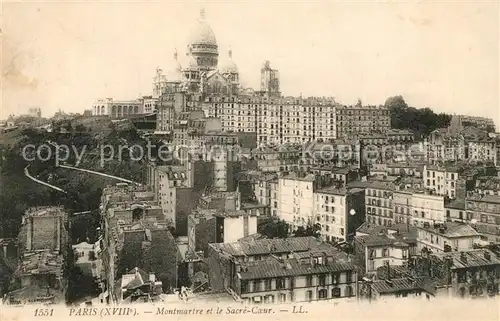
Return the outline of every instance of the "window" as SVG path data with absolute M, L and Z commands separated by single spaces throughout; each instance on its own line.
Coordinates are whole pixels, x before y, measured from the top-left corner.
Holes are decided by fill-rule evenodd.
M 333 298 L 337 298 L 341 296 L 341 292 L 340 288 L 336 287 L 337 288 L 333 288 L 332 291 L 332 296 Z
M 312 291 L 310 290 L 308 291 L 307 292 L 307 301 L 310 301 L 308 302 L 312 301 L 313 297 Z
M 345 295 L 346 297 L 350 297 L 353 296 L 353 290 L 351 286 L 347 286 L 345 289 Z
M 257 292 L 262 290 L 261 287 L 261 280 L 258 279 L 254 281 L 254 287 L 253 292 Z
M 311 285 L 312 287 L 313 279 L 312 275 L 308 275 L 306 278 L 306 286 L 310 287 Z
M 353 282 L 352 277 L 352 273 L 351 271 L 347 271 L 346 274 L 346 281 L 347 283 L 351 283 Z
M 382 252 L 382 256 L 384 257 L 388 257 L 389 255 L 389 249 L 383 249 Z
M 281 278 L 280 278 L 276 280 L 276 289 L 284 289 L 285 287 L 285 279 Z
M 326 289 L 322 289 L 318 291 L 318 299 L 326 299 L 327 297 L 327 291 Z
M 271 279 L 268 279 L 264 280 L 264 290 L 267 291 L 271 290 Z
M 340 279 L 340 275 L 338 274 L 332 274 L 332 284 L 335 285 L 339 283 Z
M 325 286 L 326 284 L 326 277 L 323 273 L 323 275 L 320 275 L 319 278 L 319 285 L 321 286 Z
M 241 293 L 243 294 L 248 293 L 248 282 L 246 281 L 242 281 L 241 286 Z

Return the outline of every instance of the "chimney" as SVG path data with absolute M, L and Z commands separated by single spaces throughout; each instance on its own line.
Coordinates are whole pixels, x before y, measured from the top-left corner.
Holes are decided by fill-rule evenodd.
M 444 272 L 446 280 L 447 285 L 451 285 L 452 281 L 452 276 L 451 269 L 453 265 L 453 260 L 451 256 L 447 256 L 444 258 L 445 264 L 445 270 Z
M 467 258 L 464 252 L 461 252 L 460 255 L 460 260 L 466 264 L 467 264 Z

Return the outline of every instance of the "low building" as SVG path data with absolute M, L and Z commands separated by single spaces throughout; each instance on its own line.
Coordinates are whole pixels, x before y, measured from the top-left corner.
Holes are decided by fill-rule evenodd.
M 342 298 L 355 298 L 357 293 L 357 268 L 345 255 L 331 247 L 322 250 L 309 248 L 304 251 L 293 251 L 294 245 L 283 246 L 290 239 L 273 242 L 276 240 L 266 240 L 271 247 L 266 250 L 262 249 L 258 252 L 267 252 L 262 256 L 253 256 L 254 260 L 247 260 L 244 256 L 236 257 L 230 253 L 235 251 L 234 245 L 218 244 L 210 244 L 209 254 L 210 276 L 211 289 L 218 287 L 233 292 L 244 301 L 250 303 L 272 303 L 305 302 L 320 300 L 332 300 Z M 296 244 L 313 241 L 306 238 L 299 238 L 304 240 Z
M 162 282 L 157 280 L 154 273 L 148 273 L 143 270 L 136 267 L 130 271 L 123 274 L 121 278 L 116 283 L 115 289 L 116 291 L 115 296 L 118 304 L 143 303 L 148 303 L 155 302 L 160 300 L 160 295 L 163 293 L 162 288 Z
M 22 254 L 21 261 L 18 268 L 12 277 L 20 287 L 8 293 L 4 299 L 4 303 L 9 305 L 44 304 L 60 304 L 65 302 L 65 282 L 63 278 L 63 256 L 50 250 L 26 251 Z
M 415 277 L 400 277 L 402 278 L 379 279 L 361 283 L 360 288 L 360 297 L 364 299 L 373 300 L 395 298 L 399 299 L 408 298 L 413 300 L 420 299 L 428 300 L 435 296 L 435 290 L 428 285 L 425 278 L 421 277 L 413 278 Z
M 429 250 L 435 253 L 458 251 L 472 250 L 475 244 L 478 244 L 481 238 L 481 235 L 469 225 L 463 223 L 451 222 L 445 222 L 447 223 L 435 224 L 425 224 L 422 226 L 418 227 L 418 250 L 421 251 L 424 249 Z
M 398 266 L 402 266 L 407 264 L 410 257 L 416 254 L 417 241 L 416 237 L 415 228 L 406 224 L 396 225 L 395 227 L 385 228 L 378 226 L 374 226 L 369 223 L 364 223 L 358 230 L 354 239 L 354 248 L 357 261 L 364 269 L 364 273 L 368 275 L 374 275 L 378 268 L 387 264 Z

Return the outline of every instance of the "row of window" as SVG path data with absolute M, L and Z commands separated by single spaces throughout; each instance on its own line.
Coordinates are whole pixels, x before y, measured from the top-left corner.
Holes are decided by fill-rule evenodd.
M 288 289 L 295 289 L 295 277 L 291 277 L 287 278 L 276 278 L 274 283 L 271 279 L 258 279 L 251 281 L 242 280 L 241 284 L 241 293 L 244 294 L 254 292 L 277 290 Z M 333 274 L 320 274 L 315 278 L 311 275 L 306 276 L 306 287 L 319 286 L 336 285 L 340 284 L 340 273 L 335 273 Z M 345 283 L 349 284 L 355 282 L 352 272 L 348 271 L 345 274 Z M 250 282 L 254 283 L 253 284 L 253 288 L 250 288 Z M 286 280 L 289 280 L 288 285 Z M 313 282 L 316 280 L 318 282 Z

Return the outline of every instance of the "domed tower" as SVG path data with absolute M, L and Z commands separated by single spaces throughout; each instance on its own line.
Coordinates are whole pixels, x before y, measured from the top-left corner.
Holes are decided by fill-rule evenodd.
M 205 14 L 204 10 L 201 10 L 199 19 L 197 24 L 191 33 L 188 45 L 188 51 L 192 56 L 200 69 L 212 70 L 217 68 L 219 53 L 215 35 L 212 29 L 207 23 L 205 19 Z
M 171 68 L 166 74 L 167 88 L 167 92 L 171 93 L 179 91 L 181 84 L 183 80 L 182 68 L 180 62 L 178 61 L 178 57 L 177 50 L 175 50 L 172 63 L 171 64 Z
M 232 57 L 232 50 L 228 50 L 228 57 L 219 69 L 222 75 L 231 82 L 232 88 L 232 93 L 235 94 L 239 84 L 239 72 L 237 66 L 233 60 Z

